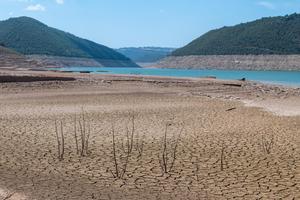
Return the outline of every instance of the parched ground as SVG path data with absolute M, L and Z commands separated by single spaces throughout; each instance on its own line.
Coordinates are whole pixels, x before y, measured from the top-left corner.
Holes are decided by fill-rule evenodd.
M 203 90 L 208 87 L 192 87 L 188 84 L 167 84 L 159 82 L 116 81 L 91 81 L 81 80 L 70 82 L 2 83 L 0 89 L 0 199 L 37 199 L 41 200 L 68 199 L 229 199 L 300 199 L 300 117 L 281 117 L 257 108 L 246 107 L 241 103 L 214 97 Z M 76 152 L 75 131 L 79 139 L 83 128 L 88 136 L 89 133 L 88 151 L 82 156 Z M 61 125 L 63 129 L 65 144 L 63 160 L 58 159 L 56 127 L 60 137 Z M 221 93 L 230 90 L 224 86 L 218 91 Z M 80 152 L 81 140 L 78 140 Z M 235 93 L 243 94 L 243 90 Z M 206 95 L 196 95 L 202 92 Z M 113 146 L 113 134 L 115 143 Z

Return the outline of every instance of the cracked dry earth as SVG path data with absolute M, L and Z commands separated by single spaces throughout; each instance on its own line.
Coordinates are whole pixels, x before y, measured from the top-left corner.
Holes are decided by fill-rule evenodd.
M 0 90 L 0 199 L 36 199 L 40 200 L 69 199 L 241 199 L 300 199 L 300 117 L 279 117 L 255 108 L 244 107 L 241 103 L 205 97 L 181 96 L 174 91 L 184 90 L 180 88 L 160 87 L 150 84 L 118 82 L 111 85 L 104 84 L 92 85 L 69 83 L 18 84 L 7 84 Z M 90 131 L 88 155 L 82 157 L 76 153 L 74 134 L 74 117 L 80 118 L 83 112 Z M 59 161 L 57 154 L 57 144 L 54 120 L 62 121 L 65 139 L 65 151 L 63 160 Z M 127 162 L 126 170 L 122 178 L 115 178 L 115 166 L 113 152 L 112 124 L 114 124 L 116 157 L 120 172 Z M 132 141 L 132 151 L 126 163 L 127 133 L 132 130 L 134 120 L 134 135 Z M 167 173 L 163 173 L 161 163 L 165 143 L 166 145 L 167 166 L 169 169 L 175 157 L 174 165 Z M 164 140 L 166 123 L 167 127 L 166 140 Z M 230 111 L 225 111 L 231 108 L 237 108 Z M 80 132 L 78 123 L 76 130 Z

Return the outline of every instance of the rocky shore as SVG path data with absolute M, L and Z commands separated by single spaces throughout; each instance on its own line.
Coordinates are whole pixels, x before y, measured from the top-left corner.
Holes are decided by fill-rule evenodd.
M 68 57 L 53 56 L 41 55 L 30 55 L 26 57 L 31 60 L 34 60 L 42 64 L 43 66 L 48 67 L 54 67 L 52 66 L 61 67 L 67 67 L 71 66 L 86 67 L 86 66 L 93 67 L 139 67 L 138 65 L 134 63 L 130 60 L 114 60 L 102 59 L 88 58 Z
M 153 65 L 152 67 L 167 68 L 177 68 L 200 69 L 218 69 L 247 70 L 287 70 L 296 71 L 300 70 L 300 55 L 213 55 L 209 56 L 184 56 L 180 57 L 172 56 L 166 58 Z

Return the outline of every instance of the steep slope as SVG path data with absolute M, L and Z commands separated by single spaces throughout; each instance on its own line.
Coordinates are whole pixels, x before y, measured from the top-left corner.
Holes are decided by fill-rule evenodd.
M 226 27 L 208 32 L 199 38 L 195 40 L 186 46 L 175 51 L 171 54 L 174 56 L 203 55 L 262 55 L 274 54 L 281 55 L 300 54 L 300 14 L 293 14 L 280 17 L 273 17 L 265 18 L 231 27 Z
M 175 48 L 171 48 L 153 47 L 140 47 L 136 48 L 132 47 L 127 47 L 129 48 L 123 48 L 117 49 L 118 52 L 126 56 L 131 59 L 135 62 L 140 63 L 150 63 L 155 62 L 171 54 L 171 52 L 175 50 Z
M 7 68 L 11 69 L 14 68 L 33 68 L 40 67 L 40 64 L 37 62 L 33 60 L 27 58 L 23 55 L 16 52 L 10 49 L 0 46 L 0 68 Z
M 2 56 L 6 55 L 10 55 L 21 56 L 21 54 L 19 54 L 19 53 L 15 51 L 0 45 L 0 55 Z
M 88 40 L 77 37 L 71 34 L 48 26 L 34 19 L 27 17 L 20 17 L 18 18 L 11 18 L 4 21 L 0 21 L 0 43 L 20 53 L 28 55 L 43 55 L 65 57 L 87 58 L 94 59 L 105 66 L 118 67 L 139 67 L 128 58 L 112 49 Z

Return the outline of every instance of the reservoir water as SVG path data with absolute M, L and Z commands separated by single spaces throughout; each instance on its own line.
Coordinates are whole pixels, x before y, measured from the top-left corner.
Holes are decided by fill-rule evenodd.
M 201 77 L 214 76 L 219 79 L 230 80 L 246 78 L 248 80 L 257 81 L 266 83 L 286 85 L 300 87 L 300 71 L 255 71 L 233 70 L 205 70 L 183 69 L 171 69 L 149 68 L 113 68 L 89 67 L 65 67 L 63 68 L 55 68 L 55 70 L 77 72 L 81 72 L 81 71 L 93 73 L 98 74 L 110 74 L 133 75 L 160 76 L 173 77 Z

